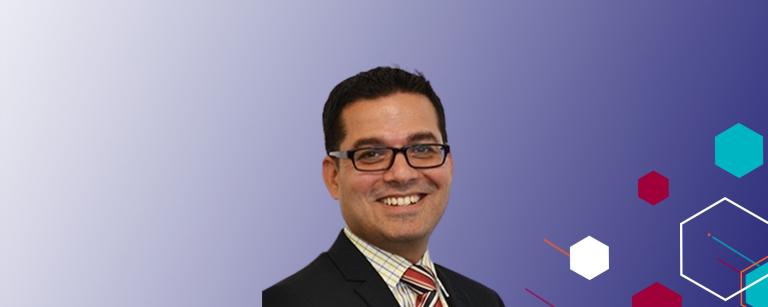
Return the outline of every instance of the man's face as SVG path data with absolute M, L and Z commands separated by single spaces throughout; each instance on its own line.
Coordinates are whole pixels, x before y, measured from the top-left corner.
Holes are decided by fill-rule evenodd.
M 408 165 L 403 154 L 398 153 L 390 170 L 371 172 L 362 172 L 355 169 L 350 159 L 339 159 L 337 163 L 327 156 L 324 161 L 324 179 L 331 195 L 340 201 L 343 218 L 354 233 L 369 242 L 381 246 L 391 244 L 426 241 L 440 219 L 447 205 L 452 176 L 452 161 L 450 153 L 441 167 L 427 169 L 414 169 Z M 436 111 L 426 96 L 412 93 L 396 93 L 385 97 L 354 102 L 344 108 L 341 117 L 346 134 L 339 148 L 344 151 L 367 146 L 401 147 L 406 145 L 422 143 L 442 143 L 442 136 L 439 130 Z M 403 206 L 385 204 L 388 197 L 418 197 L 417 203 Z

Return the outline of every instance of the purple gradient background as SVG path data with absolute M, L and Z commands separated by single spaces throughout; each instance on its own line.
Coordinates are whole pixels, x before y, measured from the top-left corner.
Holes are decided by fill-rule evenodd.
M 630 295 L 658 280 L 683 295 L 685 306 L 738 306 L 736 301 L 722 302 L 678 276 L 678 223 L 724 195 L 766 217 L 765 191 L 768 173 L 765 166 L 739 180 L 713 166 L 713 136 L 737 121 L 768 135 L 768 5 L 762 1 L 519 1 L 490 4 L 433 1 L 370 3 L 343 1 L 261 3 L 242 1 L 190 1 L 175 4 L 152 1 L 115 2 L 111 1 L 32 2 L 11 0 L 0 4 L 0 233 L 0 306 L 260 306 L 261 290 L 302 267 L 328 247 L 343 224 L 337 204 L 327 195 L 319 174 L 322 155 L 321 107 L 330 89 L 343 78 L 380 64 L 422 70 L 432 81 L 445 104 L 456 170 L 450 206 L 429 246 L 436 261 L 496 288 L 508 306 L 544 306 L 522 289 L 530 288 L 558 306 L 630 306 Z M 590 234 L 611 246 L 611 270 L 590 282 L 569 271 L 567 259 L 543 243 L 544 236 L 565 247 Z M 653 168 L 671 178 L 672 196 L 654 208 L 636 198 L 636 179 Z M 764 237 L 746 237 L 729 243 L 757 250 L 766 246 Z

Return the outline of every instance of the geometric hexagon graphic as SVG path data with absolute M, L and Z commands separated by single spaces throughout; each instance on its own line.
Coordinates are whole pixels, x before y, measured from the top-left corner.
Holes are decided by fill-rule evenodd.
M 589 280 L 591 280 L 609 269 L 609 247 L 591 236 L 589 236 L 572 245 L 569 250 L 570 254 L 570 269 L 574 272 Z
M 669 196 L 669 179 L 656 171 L 652 171 L 638 179 L 638 196 L 650 204 L 654 206 L 665 199 Z
M 750 306 L 768 306 L 768 280 L 765 280 L 746 290 L 743 294 L 746 294 L 746 303 Z M 752 283 L 758 280 L 763 276 L 768 276 L 768 265 L 766 265 L 765 261 L 768 257 L 766 257 L 742 271 L 742 276 L 745 271 L 749 271 L 745 277 L 744 275 L 744 283 Z M 743 297 L 742 296 L 741 306 L 745 306 Z
M 640 291 L 632 296 L 632 307 L 682 307 L 682 298 L 679 294 L 663 285 L 657 282 Z
M 768 278 L 768 274 L 761 274 L 763 271 L 751 275 L 747 274 L 750 278 L 745 278 L 746 282 L 744 282 L 736 292 L 728 294 L 721 294 L 714 290 L 711 284 L 705 285 L 705 282 L 694 279 L 691 275 L 685 273 L 684 256 L 684 238 L 683 234 L 685 225 L 693 221 L 698 218 L 706 220 L 712 218 L 723 218 L 719 215 L 704 215 L 710 212 L 739 212 L 741 216 L 757 223 L 755 226 L 764 230 L 768 225 L 768 220 L 756 214 L 726 197 L 722 198 L 683 221 L 679 225 L 679 238 L 680 276 L 690 282 L 721 300 L 726 301 L 745 292 L 759 284 Z M 717 244 L 721 245 L 722 249 L 748 260 L 748 264 L 755 262 L 722 240 L 713 235 L 708 233 L 707 237 Z M 765 295 L 763 291 L 749 292 L 753 294 L 753 299 L 761 299 Z M 696 232 L 700 232 L 694 223 L 691 228 Z M 763 289 L 764 284 L 759 288 L 754 289 Z M 699 237 L 704 237 L 703 232 Z M 757 246 L 763 246 L 763 244 L 757 244 Z M 718 209 L 712 210 L 718 207 Z M 725 209 L 729 210 L 723 211 Z
M 763 143 L 763 136 L 740 123 L 738 123 L 719 134 L 715 137 L 715 164 L 719 167 L 736 177 L 740 178 L 764 164 Z

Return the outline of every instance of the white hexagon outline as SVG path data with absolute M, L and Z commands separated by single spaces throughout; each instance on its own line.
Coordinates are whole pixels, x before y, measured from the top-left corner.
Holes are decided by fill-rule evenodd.
M 727 301 L 740 294 L 762 281 L 768 278 L 768 275 L 764 276 L 736 292 L 727 297 L 724 297 L 684 274 L 683 271 L 683 225 L 725 201 L 756 218 L 757 219 L 768 225 L 768 220 L 767 220 L 734 202 L 726 197 L 724 197 L 702 210 L 680 223 L 680 230 L 679 234 L 680 238 L 680 246 L 679 250 L 680 258 L 680 276 L 697 286 L 724 301 Z

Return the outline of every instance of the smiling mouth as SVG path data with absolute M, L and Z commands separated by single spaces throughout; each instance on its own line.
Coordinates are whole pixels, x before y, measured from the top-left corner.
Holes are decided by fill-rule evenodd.
M 395 207 L 400 206 L 409 206 L 417 203 L 424 198 L 427 194 L 420 194 L 415 194 L 400 196 L 393 196 L 381 198 L 377 200 L 377 201 L 386 205 Z

